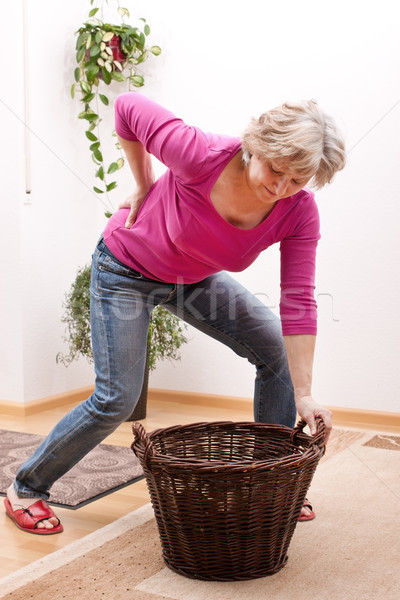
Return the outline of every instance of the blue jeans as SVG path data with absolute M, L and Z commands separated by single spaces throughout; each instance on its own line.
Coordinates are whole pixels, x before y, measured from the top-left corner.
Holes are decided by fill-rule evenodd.
M 152 309 L 160 304 L 193 326 L 229 347 L 238 355 L 247 359 L 256 369 L 254 396 L 254 417 L 256 421 L 294 426 L 296 415 L 293 390 L 279 320 L 268 308 L 227 273 L 223 272 L 211 276 L 196 284 L 167 284 L 148 279 L 116 260 L 101 240 L 93 254 L 91 290 L 91 324 L 96 380 L 94 393 L 62 419 L 26 463 L 19 469 L 14 486 L 19 496 L 48 498 L 51 485 L 64 474 L 131 415 L 141 392 L 146 356 L 147 333 Z

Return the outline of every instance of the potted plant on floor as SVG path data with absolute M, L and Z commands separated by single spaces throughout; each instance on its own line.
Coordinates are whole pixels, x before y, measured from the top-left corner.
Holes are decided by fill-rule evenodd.
M 66 326 L 66 340 L 69 345 L 69 354 L 59 353 L 56 358 L 57 361 L 67 366 L 82 355 L 91 362 L 93 358 L 91 343 L 90 310 L 90 275 L 91 267 L 88 265 L 78 271 L 77 275 L 64 301 L 64 313 L 62 321 Z M 147 343 L 147 357 L 144 381 L 140 398 L 136 407 L 129 420 L 140 420 L 146 416 L 147 394 L 149 372 L 155 368 L 157 360 L 171 359 L 176 360 L 180 358 L 179 350 L 183 344 L 187 342 L 184 332 L 186 325 L 177 317 L 164 308 L 160 306 L 154 309 L 151 317 Z

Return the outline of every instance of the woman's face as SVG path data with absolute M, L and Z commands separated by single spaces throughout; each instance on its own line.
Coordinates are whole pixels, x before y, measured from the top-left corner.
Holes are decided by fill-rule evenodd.
M 251 190 L 256 194 L 259 201 L 264 204 L 272 204 L 283 198 L 291 196 L 300 191 L 308 182 L 310 178 L 302 178 L 291 172 L 282 164 L 273 159 L 260 158 L 253 154 L 248 166 L 247 179 Z

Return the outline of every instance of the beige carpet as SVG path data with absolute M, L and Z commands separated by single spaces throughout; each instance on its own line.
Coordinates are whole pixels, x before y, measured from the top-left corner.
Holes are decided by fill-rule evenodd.
M 368 445 L 375 434 L 355 431 L 337 431 L 328 448 L 327 455 L 318 466 L 309 494 L 317 513 L 315 521 L 298 524 L 290 546 L 288 564 L 276 575 L 251 581 L 227 583 L 195 581 L 175 574 L 164 566 L 155 523 L 150 505 L 143 508 L 0 581 L 0 597 L 4 600 L 57 600 L 64 599 L 161 600 L 286 600 L 398 600 L 400 596 L 400 571 L 398 567 L 400 552 L 400 454 L 391 449 Z

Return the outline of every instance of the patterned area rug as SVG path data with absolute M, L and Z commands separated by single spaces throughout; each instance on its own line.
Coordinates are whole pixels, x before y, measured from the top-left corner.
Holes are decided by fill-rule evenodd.
M 86 504 L 128 485 L 143 477 L 142 470 L 138 460 L 130 448 L 101 444 L 93 450 L 65 475 L 58 480 L 52 488 L 49 503 L 55 506 L 73 509 L 78 509 Z M 7 489 L 13 480 L 20 465 L 30 456 L 43 440 L 45 436 L 4 430 L 0 430 L 0 494 L 5 495 Z

